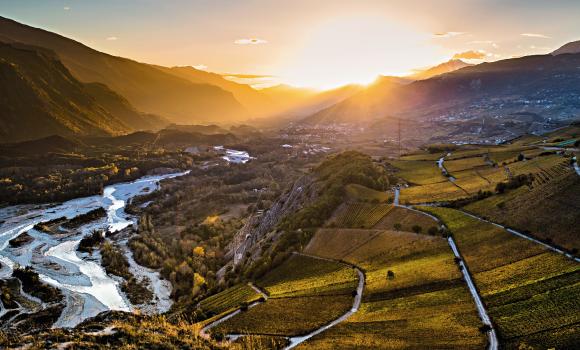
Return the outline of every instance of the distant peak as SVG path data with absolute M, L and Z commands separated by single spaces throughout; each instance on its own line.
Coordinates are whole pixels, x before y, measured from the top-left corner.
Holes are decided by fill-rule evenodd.
M 551 53 L 552 55 L 569 54 L 573 54 L 580 53 L 580 40 L 576 41 L 570 42 L 562 46 L 558 49 L 554 51 Z
M 452 59 L 448 61 L 427 69 L 419 71 L 411 76 L 411 78 L 420 80 L 443 74 L 452 72 L 459 69 L 473 65 L 468 63 L 467 63 L 460 59 Z

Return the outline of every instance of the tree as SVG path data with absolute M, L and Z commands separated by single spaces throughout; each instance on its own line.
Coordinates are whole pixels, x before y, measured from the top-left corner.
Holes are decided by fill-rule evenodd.
M 395 274 L 392 270 L 388 270 L 387 273 L 387 279 L 390 279 L 391 280 L 395 278 Z
M 394 228 L 396 231 L 400 231 L 402 229 L 402 225 L 400 223 L 396 223 L 394 224 Z
M 523 154 L 521 152 L 518 156 L 517 160 L 519 161 L 523 161 L 525 158 Z
M 492 327 L 488 324 L 484 324 L 483 326 L 479 327 L 480 332 L 482 333 L 486 333 L 492 330 Z
M 422 232 L 422 227 L 418 225 L 413 225 L 412 227 L 412 231 L 417 234 Z
M 197 256 L 201 257 L 205 256 L 205 251 L 203 247 L 201 246 L 196 246 L 193 250 L 193 254 Z
M 432 236 L 436 235 L 438 232 L 438 231 L 437 227 L 433 226 L 428 229 L 428 234 Z

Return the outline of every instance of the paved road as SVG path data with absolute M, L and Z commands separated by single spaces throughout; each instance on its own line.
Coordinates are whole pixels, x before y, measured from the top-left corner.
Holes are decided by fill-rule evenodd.
M 291 349 L 311 338 L 342 322 L 359 310 L 362 299 L 362 295 L 364 290 L 365 280 L 365 274 L 356 266 L 335 260 L 302 253 L 294 253 L 316 259 L 335 262 L 353 267 L 357 271 L 359 282 L 358 280 L 357 293 L 354 299 L 352 308 L 347 312 L 338 318 L 304 336 L 288 337 L 287 338 L 291 343 L 284 349 Z M 210 323 L 201 329 L 200 336 L 206 339 L 210 339 L 209 330 L 239 314 L 242 310 L 239 309 L 226 315 Z M 257 301 L 249 305 L 248 308 L 252 308 L 262 303 L 269 297 L 265 293 L 253 284 L 249 283 L 248 285 L 258 293 L 264 297 L 264 301 Z M 226 336 L 229 341 L 233 341 L 248 334 L 228 334 Z
M 302 336 L 292 337 L 289 338 L 290 344 L 284 349 L 291 349 L 311 338 L 331 328 L 344 321 L 359 310 L 361 302 L 364 289 L 365 281 L 365 276 L 363 272 L 357 267 L 353 265 L 347 264 L 353 267 L 357 272 L 359 280 L 357 288 L 357 293 L 354 299 L 352 309 L 345 313 L 345 314 L 326 325 L 323 326 L 306 335 Z M 337 261 L 332 259 L 322 258 L 316 256 L 301 254 L 302 255 L 317 259 L 330 261 L 339 262 Z M 345 264 L 343 262 L 340 262 L 339 263 Z
M 497 350 L 499 347 L 499 343 L 496 331 L 492 323 L 479 294 L 470 274 L 468 268 L 463 259 L 452 237 L 448 237 L 448 242 L 456 258 L 460 259 L 459 263 L 462 268 L 460 269 L 468 286 L 468 288 L 476 306 L 480 318 L 484 324 L 490 326 L 490 331 L 488 332 L 489 350 Z M 429 217 L 440 223 L 444 227 L 446 226 L 435 216 L 425 212 L 416 209 L 410 206 L 400 206 L 419 213 L 420 213 Z
M 200 336 L 205 339 L 209 339 L 210 337 L 209 330 L 226 321 L 232 318 L 242 312 L 240 308 L 234 311 L 220 318 L 219 318 L 202 328 L 200 332 Z M 265 299 L 263 301 L 259 300 L 252 303 L 248 305 L 248 309 L 252 308 L 266 301 L 268 296 L 262 291 L 253 284 L 249 283 L 247 284 Z M 234 340 L 241 335 L 228 335 L 228 340 Z
M 479 294 L 471 277 L 467 267 L 463 260 L 455 243 L 452 237 L 449 237 L 448 240 L 449 245 L 450 245 L 455 256 L 460 259 L 459 264 L 461 267 L 461 271 L 468 286 L 469 290 L 476 305 L 477 310 L 479 315 L 481 319 L 484 324 L 490 327 L 490 331 L 488 332 L 489 348 L 491 350 L 496 350 L 499 348 L 499 344 L 497 336 L 496 331 L 491 321 Z

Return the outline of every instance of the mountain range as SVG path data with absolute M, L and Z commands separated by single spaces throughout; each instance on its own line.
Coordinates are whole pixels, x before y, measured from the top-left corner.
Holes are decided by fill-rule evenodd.
M 580 112 L 580 86 L 577 82 L 580 78 L 580 51 L 577 43 L 566 45 L 552 54 L 527 56 L 469 66 L 430 78 L 409 83 L 385 76 L 357 94 L 308 117 L 303 122 L 310 124 L 354 123 L 366 123 L 390 116 L 409 118 L 429 118 L 490 115 L 494 116 L 512 113 L 530 112 L 556 119 L 566 119 L 575 118 Z
M 247 120 L 300 121 L 307 124 L 368 123 L 383 119 L 388 115 L 409 118 L 434 118 L 442 116 L 471 114 L 532 112 L 556 118 L 571 118 L 580 108 L 580 88 L 577 83 L 580 72 L 580 42 L 570 43 L 548 55 L 529 56 L 476 65 L 471 65 L 460 60 L 452 60 L 407 77 L 380 77 L 370 86 L 349 85 L 323 92 L 282 85 L 260 90 L 228 80 L 222 75 L 188 67 L 166 67 L 143 63 L 97 51 L 69 38 L 0 17 L 0 71 L 2 80 L 0 102 L 0 135 L 3 142 L 14 142 L 54 135 L 104 136 L 124 134 L 140 130 L 158 130 L 170 124 L 232 124 Z

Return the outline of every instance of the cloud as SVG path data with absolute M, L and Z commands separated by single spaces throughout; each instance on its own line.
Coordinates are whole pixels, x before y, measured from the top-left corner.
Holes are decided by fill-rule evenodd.
M 208 69 L 208 66 L 207 66 L 203 64 L 197 64 L 199 65 L 195 65 L 192 67 L 198 70 L 202 70 L 204 71 Z
M 266 44 L 267 42 L 266 40 L 257 38 L 245 38 L 241 39 L 238 39 L 234 41 L 235 44 L 242 45 L 255 45 Z
M 118 37 L 114 36 L 109 36 L 111 37 L 107 37 L 106 40 L 110 41 L 114 41 L 118 40 Z
M 453 37 L 461 35 L 466 34 L 466 32 L 458 32 L 450 31 L 452 32 L 448 32 L 434 33 L 433 36 L 437 38 L 446 38 Z
M 66 6 L 62 8 L 66 11 L 69 11 L 71 8 L 68 6 Z
M 461 53 L 456 53 L 453 57 L 453 59 L 482 59 L 486 57 L 486 52 L 481 50 L 477 51 L 473 50 L 469 50 Z
M 550 38 L 550 37 L 543 34 L 535 33 L 522 33 L 521 36 L 537 38 Z

